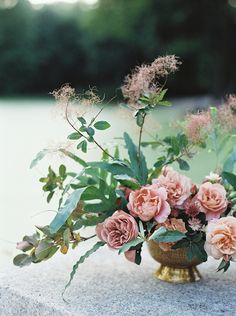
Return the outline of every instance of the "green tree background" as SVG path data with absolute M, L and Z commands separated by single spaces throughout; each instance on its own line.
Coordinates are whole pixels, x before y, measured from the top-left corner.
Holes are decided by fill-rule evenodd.
M 61 4 L 46 6 L 36 10 L 27 0 L 19 0 L 14 7 L 8 8 L 1 5 L 0 14 L 0 95 L 39 94 L 45 94 L 66 82 L 70 82 L 74 86 L 82 89 L 89 85 L 97 87 L 109 96 L 116 90 L 119 95 L 119 88 L 124 77 L 135 65 L 151 61 L 158 55 L 175 54 L 181 57 L 183 64 L 174 81 L 170 81 L 169 85 L 172 95 L 186 95 L 211 93 L 216 96 L 236 91 L 236 0 L 200 0 L 196 1 L 182 0 L 100 0 L 96 6 L 89 9 L 80 3 L 69 5 Z

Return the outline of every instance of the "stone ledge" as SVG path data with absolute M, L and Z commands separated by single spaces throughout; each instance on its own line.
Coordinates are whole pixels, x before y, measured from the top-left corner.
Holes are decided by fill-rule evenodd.
M 50 261 L 21 269 L 15 268 L 0 274 L 0 316 L 46 316 L 50 315 L 61 316 L 129 316 L 133 315 L 142 316 L 168 316 L 236 316 L 236 264 L 232 264 L 231 270 L 224 274 L 215 272 L 218 263 L 212 260 L 198 267 L 204 279 L 196 283 L 181 285 L 173 285 L 156 280 L 151 274 L 157 265 L 144 250 L 143 264 L 139 267 L 126 261 L 115 253 L 104 248 L 89 259 L 86 264 L 81 266 L 71 286 L 65 296 L 69 303 L 65 303 L 60 296 L 68 279 L 69 273 L 78 253 L 72 252 L 67 256 L 58 255 Z

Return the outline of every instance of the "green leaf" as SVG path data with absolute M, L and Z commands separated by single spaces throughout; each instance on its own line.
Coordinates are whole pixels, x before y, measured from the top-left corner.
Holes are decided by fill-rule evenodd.
M 13 260 L 14 265 L 18 266 L 19 267 L 23 267 L 31 264 L 32 260 L 32 259 L 29 255 L 25 254 L 20 254 L 16 256 Z
M 69 247 L 69 243 L 71 235 L 70 228 L 66 228 L 64 232 L 63 233 L 63 242 L 66 247 L 67 245 L 67 249 Z
M 85 125 L 86 123 L 86 122 L 85 118 L 81 117 L 76 118 L 79 120 L 81 124 Z
M 194 256 L 203 261 L 207 261 L 207 254 L 204 249 L 204 241 L 202 244 L 198 243 L 192 243 L 192 251 L 194 255 Z
M 192 244 L 191 242 L 187 250 L 187 253 L 186 253 L 188 261 L 192 261 L 194 257 L 193 246 L 192 248 Z
M 108 129 L 111 125 L 106 121 L 97 121 L 94 125 L 95 128 L 99 130 L 104 130 Z
M 190 243 L 191 242 L 187 239 L 186 238 L 182 239 L 176 242 L 172 247 L 172 249 L 187 248 L 189 247 Z
M 81 138 L 82 136 L 80 133 L 76 132 L 73 133 L 69 135 L 68 136 L 67 138 L 71 140 L 77 140 Z
M 140 188 L 140 184 L 134 181 L 135 180 L 127 175 L 117 175 L 113 177 L 124 186 L 129 188 L 133 190 L 136 190 Z
M 82 228 L 83 226 L 86 227 L 91 226 L 95 226 L 99 223 L 101 223 L 106 219 L 106 215 L 92 216 L 91 215 L 87 218 L 81 218 L 76 221 L 73 226 L 73 230 L 78 230 Z
M 47 203 L 50 203 L 51 200 L 55 192 L 56 191 L 52 191 L 48 194 L 47 199 Z
M 158 105 L 159 104 L 160 105 L 169 107 L 172 106 L 172 103 L 168 101 L 159 101 Z
M 96 200 L 94 199 L 106 200 L 105 195 L 104 197 L 104 192 L 101 192 L 97 187 L 93 186 L 90 186 L 86 188 L 86 189 L 81 196 L 81 200 L 85 200 L 83 201 L 90 200 Z
M 236 175 L 235 175 L 232 173 L 231 173 L 224 171 L 222 174 L 223 179 L 227 181 L 231 186 L 232 184 L 232 186 L 236 191 Z
M 230 266 L 230 261 L 225 261 L 223 258 L 222 260 L 218 268 L 217 267 L 217 272 L 222 271 L 220 270 L 224 270 L 224 272 L 226 272 Z
M 135 238 L 137 239 L 132 240 L 125 244 L 120 248 L 118 253 L 120 254 L 123 253 L 127 251 L 132 247 L 134 247 L 144 242 L 144 240 L 140 238 Z
M 59 173 L 60 177 L 64 178 L 66 175 L 66 169 L 65 165 L 61 164 L 63 165 L 60 165 L 59 169 Z
M 145 119 L 144 115 L 145 111 L 143 110 L 138 110 L 135 115 L 136 119 L 136 122 L 139 127 L 140 127 L 142 126 L 144 122 L 144 117 Z
M 125 174 L 131 177 L 134 177 L 134 174 L 130 167 L 128 166 L 123 162 L 119 161 L 115 161 L 109 162 L 102 161 L 100 162 L 92 162 L 88 163 L 88 165 L 94 168 L 98 168 L 107 170 L 109 172 L 114 175 L 123 175 Z
M 94 137 L 95 132 L 93 128 L 92 127 L 88 127 L 86 130 L 87 134 L 92 137 L 93 135 Z
M 179 165 L 179 168 L 182 170 L 188 171 L 190 168 L 190 167 L 187 161 L 186 161 L 182 159 L 178 159 L 177 161 Z
M 77 145 L 77 149 L 80 149 L 81 147 L 81 149 L 85 154 L 87 151 L 87 142 L 88 141 L 84 140 Z
M 127 133 L 124 133 L 124 139 L 127 147 L 132 169 L 134 174 L 140 183 L 140 184 L 144 185 L 147 183 L 148 171 L 146 161 L 144 156 L 141 151 L 140 156 L 140 160 L 139 162 L 138 156 L 138 152 L 137 148 L 130 137 Z
M 37 165 L 39 161 L 43 159 L 48 152 L 48 150 L 46 149 L 44 149 L 38 153 L 37 154 L 35 158 L 31 163 L 30 165 L 30 169 L 31 169 Z
M 73 269 L 71 273 L 70 274 L 70 278 L 68 282 L 65 287 L 63 292 L 62 295 L 63 296 L 66 290 L 70 285 L 75 275 L 79 265 L 83 263 L 87 258 L 95 252 L 101 247 L 105 245 L 105 243 L 101 241 L 98 241 L 95 245 L 82 256 L 80 258 L 73 267 Z
M 154 240 L 158 242 L 176 242 L 186 237 L 186 235 L 176 230 L 169 230 L 169 231 L 164 228 L 165 227 L 160 227 L 159 229 L 154 232 L 150 238 L 150 240 Z
M 229 172 L 233 172 L 236 161 L 236 148 L 235 146 L 225 162 L 223 166 L 223 171 Z
M 58 212 L 55 217 L 50 224 L 49 228 L 51 233 L 53 234 L 57 232 L 60 228 L 66 221 L 71 214 L 73 212 L 77 205 L 80 200 L 82 194 L 85 190 L 87 188 L 80 188 L 72 193 L 65 203 L 64 206 L 59 209 Z
M 35 251 L 35 255 L 37 259 L 41 261 L 42 260 L 49 259 L 58 249 L 58 247 L 54 245 L 55 244 L 51 241 L 45 240 L 41 240 Z
M 77 156 L 71 152 L 68 151 L 62 148 L 58 150 L 63 153 L 66 156 L 70 158 L 81 165 L 81 166 L 86 167 L 88 166 L 86 162 L 82 159 Z

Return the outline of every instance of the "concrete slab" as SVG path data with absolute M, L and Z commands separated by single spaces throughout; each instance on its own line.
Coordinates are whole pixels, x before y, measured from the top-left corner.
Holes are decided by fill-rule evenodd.
M 121 256 L 105 248 L 92 256 L 80 268 L 71 286 L 65 296 L 69 303 L 65 303 L 60 296 L 66 283 L 73 264 L 84 251 L 84 245 L 81 250 L 75 251 L 66 256 L 58 254 L 55 258 L 48 262 L 20 269 L 13 267 L 6 271 L 0 273 L 0 316 L 7 316 L 55 316 L 129 316 L 133 315 L 140 316 L 165 316 L 169 315 L 176 316 L 236 316 L 236 263 L 232 264 L 232 268 L 225 274 L 215 272 L 218 263 L 212 260 L 198 267 L 204 279 L 197 283 L 181 285 L 175 285 L 161 282 L 154 278 L 152 274 L 157 267 L 157 263 L 151 258 L 145 249 L 142 266 L 137 266 L 127 261 Z

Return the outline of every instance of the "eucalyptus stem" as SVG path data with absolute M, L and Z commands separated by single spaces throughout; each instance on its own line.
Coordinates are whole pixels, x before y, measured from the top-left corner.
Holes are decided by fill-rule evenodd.
M 80 136 L 84 138 L 88 141 L 89 141 L 89 137 L 86 136 L 78 130 L 70 120 L 69 117 L 68 113 L 68 109 L 69 103 L 67 103 L 65 113 L 66 119 L 70 126 L 78 133 L 79 133 Z M 98 147 L 104 152 L 104 154 L 108 155 L 113 161 L 114 159 L 114 157 L 107 152 L 92 136 L 93 141 L 96 145 Z

